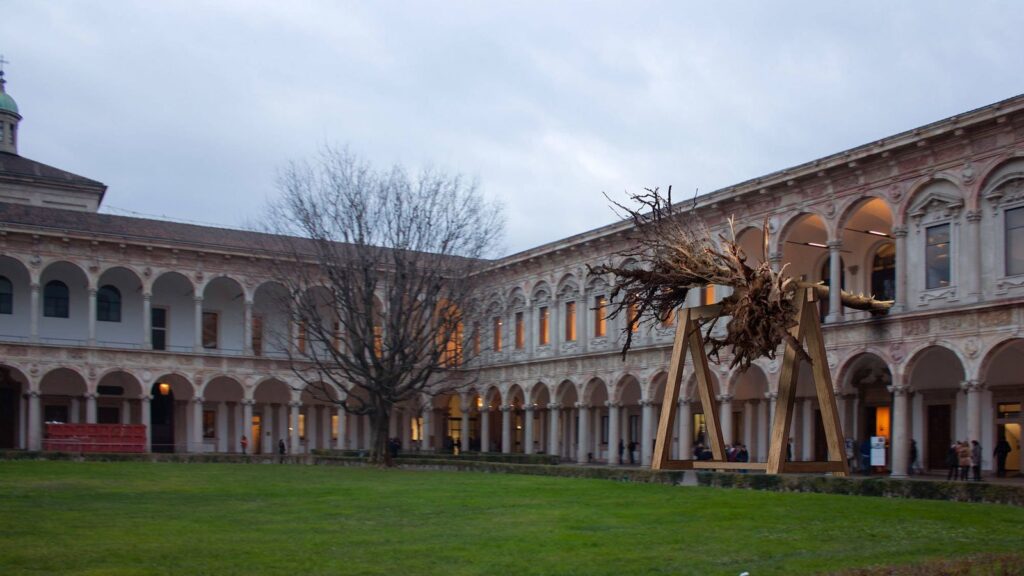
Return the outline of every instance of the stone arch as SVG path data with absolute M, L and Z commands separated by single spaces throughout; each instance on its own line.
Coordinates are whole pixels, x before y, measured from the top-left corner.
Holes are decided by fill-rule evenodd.
M 115 265 L 107 268 L 98 276 L 97 285 L 99 290 L 97 306 L 96 340 L 99 345 L 106 343 L 115 346 L 120 346 L 137 341 L 143 330 L 144 323 L 143 312 L 143 295 L 144 285 L 141 277 L 132 267 Z M 108 308 L 105 312 L 102 308 L 102 296 L 109 285 L 114 289 L 120 301 L 115 306 L 108 302 Z
M 227 275 L 220 275 L 211 279 L 202 285 L 204 324 L 203 328 L 204 340 L 201 345 L 206 349 L 213 349 L 232 354 L 241 354 L 244 350 L 244 325 L 246 293 L 242 283 Z M 211 332 L 207 325 L 208 320 L 211 327 L 215 327 Z
M 1024 378 L 1021 374 L 1021 359 L 1024 359 L 1024 338 L 1013 337 L 1003 340 L 992 346 L 985 355 L 981 363 L 979 371 L 979 379 L 990 387 L 996 387 L 1015 386 L 1024 384 Z
M 763 231 L 760 227 L 754 226 L 747 226 L 740 231 L 736 236 L 736 242 L 742 249 L 747 258 L 748 265 L 755 267 L 764 261 Z
M 795 278 L 803 277 L 810 280 L 816 280 L 819 273 L 819 263 L 823 255 L 828 256 L 828 242 L 833 237 L 827 221 L 821 214 L 814 212 L 803 212 L 795 215 L 786 222 L 778 236 L 778 250 L 782 255 L 783 265 L 788 264 L 788 274 Z
M 30 442 L 28 438 L 19 438 L 19 432 L 26 429 L 25 423 L 27 416 L 23 410 L 10 410 L 0 411 L 0 449 L 8 449 L 21 448 L 36 449 L 40 447 L 32 445 L 38 440 L 34 440 Z M 22 370 L 8 363 L 2 363 L 0 367 L 0 402 L 14 404 L 19 404 L 18 399 L 29 392 L 32 387 L 30 381 Z
M 174 351 L 192 351 L 195 346 L 195 285 L 189 277 L 177 271 L 164 271 L 153 280 L 151 291 L 151 308 L 155 310 L 159 309 L 164 311 L 165 321 L 164 349 Z M 158 343 L 154 338 L 154 349 L 160 349 Z
M 84 268 L 72 260 L 53 260 L 43 267 L 40 276 L 40 303 L 42 307 L 39 322 L 39 337 L 42 342 L 64 344 L 74 343 L 85 344 L 89 336 L 89 308 L 88 291 L 94 287 L 93 280 Z M 53 314 L 48 313 L 49 287 L 63 284 L 67 292 L 63 306 L 54 306 Z
M 584 405 L 595 407 L 601 407 L 609 397 L 607 384 L 599 377 L 595 376 L 589 380 L 583 389 L 581 397 Z
M 513 383 L 509 386 L 505 396 L 505 405 L 509 405 L 513 406 L 517 409 L 521 409 L 525 402 L 526 395 L 522 387 L 518 384 Z
M 253 351 L 254 355 L 279 356 L 286 355 L 291 342 L 291 299 L 289 290 L 282 283 L 275 281 L 266 281 L 257 286 L 253 293 Z
M 101 373 L 97 381 L 97 391 L 99 392 L 101 387 L 109 385 L 123 388 L 123 392 L 120 395 L 126 398 L 137 399 L 145 394 L 145 388 L 140 378 L 130 370 L 123 368 L 117 367 L 108 369 Z
M 908 222 L 911 218 L 919 219 L 927 212 L 934 209 L 943 211 L 958 210 L 964 207 L 967 198 L 960 183 L 951 178 L 939 175 L 924 178 L 913 184 L 907 196 L 907 200 L 901 215 L 901 221 Z
M 620 377 L 615 387 L 615 401 L 621 405 L 625 406 L 638 405 L 645 399 L 645 392 L 638 378 L 632 374 L 626 373 Z
M 729 393 L 733 396 L 733 401 L 752 400 L 761 400 L 765 398 L 765 394 L 769 392 L 769 382 L 767 376 L 761 368 L 754 363 L 745 370 L 733 372 L 729 389 Z
M 545 408 L 551 401 L 551 392 L 547 384 L 542 381 L 537 381 L 531 388 L 529 392 L 530 404 L 531 404 L 539 408 Z
M 231 376 L 224 374 L 218 374 L 209 378 L 200 386 L 199 395 L 204 401 L 221 402 L 239 402 L 246 398 L 246 393 L 245 386 L 237 379 Z
M 29 340 L 32 311 L 31 306 L 31 296 L 32 272 L 21 260 L 9 255 L 0 255 L 0 277 L 6 278 L 10 283 L 10 308 L 1 315 L 3 326 L 0 330 L 6 338 L 22 341 Z

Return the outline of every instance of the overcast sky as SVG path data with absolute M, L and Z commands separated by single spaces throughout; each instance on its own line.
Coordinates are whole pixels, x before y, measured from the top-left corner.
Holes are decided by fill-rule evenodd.
M 108 184 L 104 212 L 128 211 L 233 227 L 253 221 L 275 192 L 275 173 L 290 159 L 308 158 L 324 143 L 346 145 L 376 164 L 432 165 L 478 178 L 486 194 L 504 202 L 508 221 L 503 253 L 515 252 L 609 223 L 615 218 L 601 194 L 672 184 L 677 191 L 708 191 L 836 152 L 1024 92 L 1024 7 L 1018 2 L 793 2 L 780 9 L 774 2 L 534 2 L 301 3 L 288 1 L 160 2 L 3 0 L 0 18 L 0 51 L 7 59 L 7 87 L 23 114 L 20 154 Z

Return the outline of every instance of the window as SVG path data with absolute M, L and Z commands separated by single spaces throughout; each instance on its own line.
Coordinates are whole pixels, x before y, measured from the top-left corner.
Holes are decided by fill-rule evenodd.
M 1 121 L 0 124 L 0 143 L 2 143 L 4 139 L 4 125 Z
M 96 423 L 101 424 L 120 424 L 120 418 L 121 416 L 119 408 L 115 406 L 97 406 Z
M 261 356 L 263 352 L 263 317 L 259 315 L 253 315 L 252 320 L 252 344 L 253 354 L 257 356 Z
M 515 312 L 515 349 L 521 349 L 525 346 L 524 317 L 523 312 Z
M 545 345 L 549 344 L 549 322 L 550 318 L 549 317 L 550 313 L 548 307 L 544 306 L 539 308 L 539 328 L 538 339 L 539 345 Z
M 566 302 L 565 317 L 565 341 L 570 342 L 576 340 L 576 301 Z
M 1024 274 L 1024 207 L 1005 210 L 1005 263 L 1007 276 Z
M 496 352 L 502 352 L 502 331 L 503 323 L 501 317 L 495 317 L 492 322 L 493 326 L 493 350 Z
M 121 322 L 121 293 L 116 287 L 109 285 L 105 285 L 100 288 L 97 293 L 97 307 L 96 312 L 98 321 L 115 322 Z
M 606 314 L 607 300 L 605 296 L 602 295 L 595 297 L 594 315 L 594 337 L 603 337 L 606 335 L 607 323 Z
M 202 316 L 202 347 L 208 349 L 216 349 L 218 346 L 218 313 L 203 311 Z
M 340 352 L 341 336 L 341 330 L 339 321 L 335 320 L 332 325 L 332 348 L 334 352 Z
M 336 441 L 338 437 L 339 418 L 338 414 L 332 414 L 330 423 L 331 435 L 331 440 Z
M 300 440 L 306 440 L 306 416 L 303 412 L 298 415 L 298 420 L 299 434 Z
M 0 276 L 0 314 L 13 314 L 13 286 L 10 280 L 4 276 Z
M 167 310 L 164 308 L 151 308 L 151 344 L 153 350 L 165 350 L 167 341 Z
M 675 318 L 675 309 L 670 309 L 660 315 L 660 320 L 662 328 L 672 328 Z
M 455 322 L 454 325 L 447 324 L 442 326 L 442 332 L 439 336 L 443 337 L 447 335 L 447 340 L 441 343 L 442 348 L 439 360 L 440 365 L 444 367 L 456 367 L 460 366 L 462 362 L 464 330 L 462 322 Z
M 203 410 L 203 439 L 212 439 L 216 437 L 215 433 L 216 429 L 216 410 Z
M 373 348 L 375 357 L 379 359 L 383 357 L 383 326 L 379 325 L 374 325 L 374 339 Z
M 306 323 L 302 321 L 298 323 L 297 332 L 297 344 L 296 342 L 297 349 L 300 354 L 304 354 L 306 352 L 307 330 Z
M 950 284 L 950 224 L 943 224 L 926 228 L 926 289 L 946 287 Z
M 876 252 L 873 260 L 871 280 L 871 291 L 875 298 L 881 300 L 895 300 L 895 245 L 890 243 L 881 246 Z
M 69 318 L 69 292 L 66 284 L 57 280 L 53 280 L 46 284 L 44 290 L 44 317 Z

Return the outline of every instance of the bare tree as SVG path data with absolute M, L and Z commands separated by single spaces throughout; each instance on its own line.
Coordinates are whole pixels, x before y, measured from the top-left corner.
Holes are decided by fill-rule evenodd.
M 412 177 L 400 166 L 378 171 L 346 150 L 324 148 L 313 161 L 291 163 L 280 175 L 278 185 L 283 197 L 271 208 L 266 227 L 276 234 L 274 251 L 287 254 L 275 267 L 275 278 L 286 287 L 292 322 L 285 347 L 293 370 L 318 399 L 336 402 L 350 414 L 370 416 L 371 462 L 389 465 L 389 419 L 397 403 L 419 405 L 421 398 L 468 383 L 466 365 L 478 351 L 478 336 L 463 329 L 471 310 L 477 275 L 497 247 L 503 228 L 501 207 L 484 199 L 475 183 L 433 169 Z M 344 392 L 340 397 L 331 393 L 331 388 Z

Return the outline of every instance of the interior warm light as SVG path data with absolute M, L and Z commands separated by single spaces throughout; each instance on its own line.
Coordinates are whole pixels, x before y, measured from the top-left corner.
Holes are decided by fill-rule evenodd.
M 164 382 L 158 384 L 158 390 L 161 395 L 166 396 L 170 394 L 171 386 L 167 383 L 162 383 Z
M 818 243 L 814 242 L 807 242 L 806 245 L 821 248 L 826 248 L 829 247 L 825 244 Z
M 873 230 L 867 230 L 866 232 L 873 235 L 885 237 L 889 237 L 889 234 L 888 234 L 884 232 Z
M 478 409 L 482 408 L 483 404 L 483 401 L 481 397 L 477 397 L 476 400 L 476 405 L 477 409 Z

